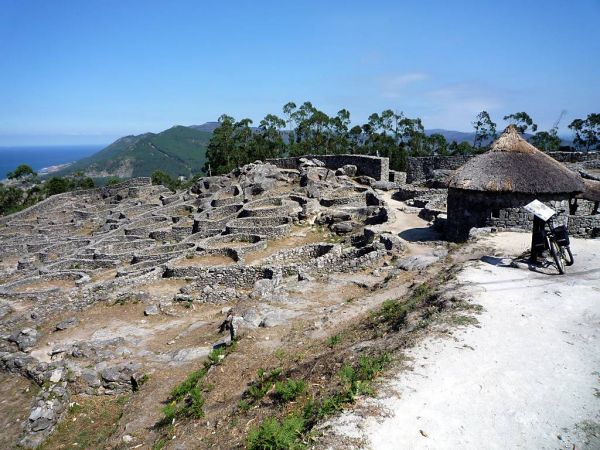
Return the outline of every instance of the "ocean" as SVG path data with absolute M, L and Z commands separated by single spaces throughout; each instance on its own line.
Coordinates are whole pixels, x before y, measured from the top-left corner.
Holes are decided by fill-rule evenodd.
M 0 147 L 0 180 L 5 179 L 8 172 L 13 171 L 19 164 L 27 164 L 37 171 L 50 166 L 76 161 L 82 158 L 89 156 L 105 147 L 104 145 L 68 145 L 64 146 L 28 146 Z

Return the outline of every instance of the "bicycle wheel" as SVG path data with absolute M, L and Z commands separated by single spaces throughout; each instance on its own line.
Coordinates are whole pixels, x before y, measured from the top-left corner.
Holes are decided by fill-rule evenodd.
M 560 274 L 565 274 L 565 269 L 564 256 L 561 249 L 557 243 L 554 238 L 550 238 L 550 253 Z
M 569 266 L 573 265 L 574 261 L 574 259 L 572 253 L 570 249 L 570 246 L 564 246 L 566 247 L 562 247 L 563 251 L 563 253 L 565 256 L 565 262 L 567 266 Z

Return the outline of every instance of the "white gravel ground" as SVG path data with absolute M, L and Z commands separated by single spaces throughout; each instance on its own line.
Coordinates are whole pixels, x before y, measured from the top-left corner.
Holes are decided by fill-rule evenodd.
M 502 258 L 493 257 L 469 264 L 459 275 L 464 295 L 486 308 L 479 318 L 480 327 L 472 326 L 454 334 L 454 339 L 430 338 L 408 354 L 413 358 L 413 370 L 400 373 L 385 383 L 398 394 L 375 400 L 388 414 L 383 417 L 366 416 L 359 411 L 345 414 L 332 424 L 337 434 L 362 438 L 366 448 L 378 449 L 599 449 L 600 443 L 600 240 L 574 240 L 573 246 L 576 262 L 565 276 L 551 275 L 505 266 Z M 528 247 L 529 234 L 503 233 L 486 238 L 502 255 L 515 256 Z

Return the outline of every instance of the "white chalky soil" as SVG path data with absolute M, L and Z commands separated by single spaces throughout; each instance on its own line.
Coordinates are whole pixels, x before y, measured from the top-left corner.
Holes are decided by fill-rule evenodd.
M 486 309 L 478 317 L 480 327 L 468 327 L 448 339 L 432 338 L 425 341 L 412 351 L 414 370 L 400 373 L 386 382 L 398 395 L 375 400 L 390 414 L 386 417 L 364 417 L 348 412 L 332 424 L 339 434 L 363 438 L 371 449 L 569 449 L 600 448 L 600 437 L 589 436 L 590 426 L 600 430 L 600 326 L 600 240 L 574 240 L 572 247 L 576 261 L 565 276 L 541 274 L 527 270 L 503 266 L 500 258 L 470 263 L 459 275 L 464 295 Z M 503 233 L 484 239 L 503 255 L 516 256 L 528 246 L 529 234 Z

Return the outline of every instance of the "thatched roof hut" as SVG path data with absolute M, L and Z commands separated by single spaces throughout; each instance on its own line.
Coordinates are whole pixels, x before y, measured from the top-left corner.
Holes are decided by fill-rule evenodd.
M 540 200 L 560 213 L 557 218 L 561 223 L 567 220 L 565 212 L 569 209 L 569 200 L 586 189 L 582 177 L 525 141 L 514 126 L 509 126 L 504 132 L 492 145 L 490 150 L 469 160 L 452 174 L 449 180 L 448 187 L 446 234 L 449 239 L 458 241 L 467 240 L 471 227 L 491 227 L 499 229 L 522 228 L 530 228 L 532 223 L 532 215 L 522 208 L 534 199 Z
M 522 138 L 516 128 L 511 125 L 504 132 L 492 145 L 490 150 L 471 159 L 454 173 L 449 180 L 449 188 L 491 192 L 506 192 L 528 194 L 549 194 L 566 193 L 573 194 L 584 191 L 583 181 L 580 175 L 568 169 L 564 165 L 537 149 Z

